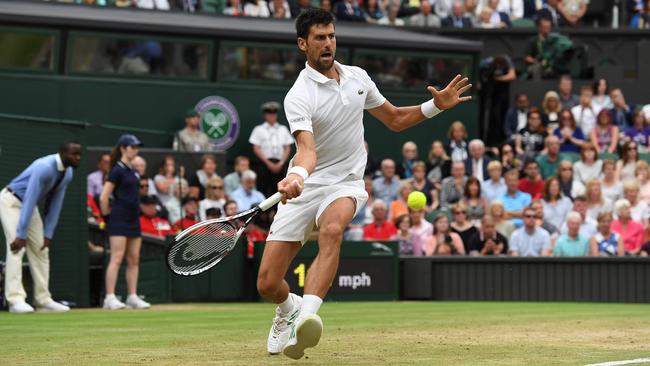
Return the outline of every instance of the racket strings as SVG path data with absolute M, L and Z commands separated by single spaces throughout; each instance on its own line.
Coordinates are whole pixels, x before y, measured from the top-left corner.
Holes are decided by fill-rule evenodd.
M 228 222 L 219 222 L 198 228 L 187 234 L 170 248 L 168 263 L 171 269 L 177 273 L 192 274 L 206 267 L 211 266 L 225 257 L 235 245 L 237 237 L 237 228 Z

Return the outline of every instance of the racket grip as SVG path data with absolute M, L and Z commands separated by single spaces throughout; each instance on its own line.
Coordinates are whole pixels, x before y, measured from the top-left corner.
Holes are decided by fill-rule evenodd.
M 277 192 L 262 202 L 258 205 L 261 210 L 264 211 L 268 210 L 270 208 L 280 202 L 282 198 L 282 194 L 279 192 Z

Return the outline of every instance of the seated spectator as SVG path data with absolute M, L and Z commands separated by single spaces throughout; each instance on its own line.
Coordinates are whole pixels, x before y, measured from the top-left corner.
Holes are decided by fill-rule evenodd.
M 140 205 L 141 215 L 139 220 L 142 234 L 146 234 L 162 238 L 168 235 L 173 235 L 174 232 L 170 223 L 166 219 L 158 217 L 156 209 L 156 200 L 154 196 L 142 196 L 140 199 Z
M 367 17 L 366 19 L 368 23 L 377 23 L 378 20 L 384 17 L 384 13 L 386 2 L 382 1 L 383 7 L 379 5 L 378 0 L 365 0 L 364 3 L 364 10 Z
M 515 170 L 511 170 L 505 173 L 505 181 L 507 188 L 507 190 L 505 194 L 499 198 L 503 205 L 506 211 L 506 215 L 516 227 L 521 227 L 523 224 L 522 215 L 523 217 L 523 209 L 527 207 L 532 202 L 532 198 L 530 194 L 522 192 L 518 189 L 519 183 L 519 173 Z
M 415 256 L 432 255 L 429 251 L 432 246 L 433 236 L 433 225 L 424 219 L 425 209 L 415 210 L 410 208 L 409 213 L 411 221 L 411 234 L 413 249 L 413 255 Z
M 242 156 L 236 156 L 234 166 L 234 171 L 226 175 L 224 179 L 224 190 L 226 195 L 229 195 L 240 187 L 241 173 L 245 171 L 250 169 L 250 162 L 248 157 Z
M 506 143 L 501 147 L 500 152 L 501 163 L 503 171 L 506 172 L 513 169 L 517 170 L 521 170 L 521 165 L 522 165 L 520 160 L 516 158 L 515 150 L 512 144 Z
M 175 222 L 181 218 L 180 206 L 180 202 L 182 198 L 188 195 L 189 191 L 188 182 L 182 176 L 182 171 L 180 177 L 177 175 L 176 170 L 175 160 L 172 155 L 165 156 L 157 174 L 154 179 L 157 192 L 157 196 L 166 208 L 169 214 L 168 221 Z
M 521 0 L 496 0 L 496 6 L 492 6 L 492 8 L 507 15 L 511 21 L 517 19 L 524 17 L 524 2 Z M 489 0 L 480 0 L 476 10 L 480 11 L 482 8 L 489 5 Z
M 593 179 L 587 183 L 586 187 L 587 209 L 587 216 L 595 220 L 601 212 L 613 212 L 613 202 L 604 197 L 602 193 L 602 188 L 600 180 Z
M 252 17 L 269 18 L 271 14 L 270 13 L 269 6 L 265 0 L 247 0 L 244 6 L 244 14 L 247 16 Z
M 632 115 L 632 126 L 626 129 L 621 140 L 624 142 L 632 141 L 636 143 L 638 147 L 639 153 L 647 153 L 650 151 L 649 147 L 650 141 L 650 127 L 645 119 L 644 112 L 641 110 L 635 110 Z
M 471 27 L 474 27 L 477 22 L 478 6 L 478 0 L 464 0 L 464 11 L 463 16 L 464 16 L 470 19 Z M 436 12 L 440 17 L 444 17 L 437 9 Z M 441 1 L 436 1 L 437 6 L 440 2 Z
M 182 203 L 182 207 L 183 217 L 179 220 L 174 223 L 174 231 L 179 232 L 190 227 L 195 224 L 199 222 L 198 211 L 198 202 L 196 198 L 189 196 L 183 199 Z
M 396 167 L 396 174 L 402 179 L 406 179 L 411 178 L 413 174 L 412 169 L 413 165 L 417 159 L 418 155 L 417 145 L 413 141 L 408 141 L 403 144 L 402 149 L 402 160 Z
M 552 21 L 547 17 L 540 17 L 536 20 L 537 28 L 537 36 L 529 41 L 524 59 L 527 66 L 527 77 L 534 80 L 539 80 L 543 78 L 552 78 L 555 74 L 552 65 L 554 61 L 550 49 L 552 48 L 551 39 Z
M 567 218 L 568 233 L 559 236 L 555 243 L 553 251 L 553 256 L 560 257 L 587 256 L 589 252 L 589 238 L 580 235 L 580 228 L 582 219 L 579 213 L 575 212 L 570 212 Z
M 466 253 L 468 252 L 468 247 L 469 241 L 479 230 L 468 220 L 468 211 L 466 206 L 462 202 L 458 202 L 460 203 L 455 204 L 452 209 L 453 219 L 450 225 L 451 231 L 459 235 L 461 239 Z
M 489 178 L 481 184 L 481 194 L 486 200 L 488 204 L 499 198 L 506 193 L 507 189 L 504 178 L 502 176 L 502 167 L 500 161 L 490 161 L 487 167 L 488 173 Z
M 210 208 L 205 211 L 206 218 L 205 219 L 205 220 L 209 220 L 218 219 L 223 217 L 223 212 L 221 209 L 217 208 Z
M 487 213 L 487 200 L 481 196 L 481 184 L 475 176 L 470 176 L 464 188 L 464 195 L 460 202 L 462 204 L 467 208 L 467 220 L 469 220 L 472 225 L 479 226 L 482 218 Z
M 615 211 L 618 217 L 619 218 L 612 222 L 611 229 L 612 231 L 621 235 L 623 241 L 624 249 L 626 253 L 634 255 L 638 254 L 643 243 L 644 235 L 644 230 L 642 224 L 632 218 L 631 213 L 631 203 L 626 199 L 621 199 L 615 203 Z
M 460 235 L 450 230 L 448 218 L 445 214 L 438 214 L 433 221 L 433 236 L 428 245 L 425 251 L 427 256 L 438 255 L 462 255 L 466 254 L 463 242 Z
M 565 24 L 572 27 L 575 27 L 582 24 L 582 19 L 586 13 L 587 7 L 589 0 L 563 0 L 558 2 L 557 8 L 562 17 L 565 21 Z
M 174 140 L 174 150 L 184 152 L 191 152 L 210 151 L 211 149 L 208 136 L 200 130 L 200 125 L 201 117 L 193 108 L 186 111 L 185 120 L 186 127 L 175 135 Z M 233 0 L 238 2 L 240 0 Z
M 413 255 L 413 249 L 411 227 L 411 221 L 410 216 L 407 214 L 401 216 L 396 219 L 395 224 L 397 231 L 390 239 L 392 241 L 399 241 L 399 255 Z
M 557 136 L 553 135 L 549 135 L 546 139 L 545 144 L 546 148 L 545 153 L 538 156 L 536 160 L 539 165 L 541 175 L 543 179 L 547 179 L 551 177 L 555 177 L 561 160 L 560 153 L 560 140 Z
M 425 164 L 421 161 L 416 161 L 413 165 L 413 176 L 410 183 L 414 191 L 415 190 L 421 192 L 424 194 L 427 200 L 426 208 L 427 212 L 439 208 L 438 191 L 430 181 L 426 179 L 425 174 Z
M 598 231 L 595 236 L 590 239 L 590 256 L 618 256 L 620 257 L 625 255 L 623 241 L 621 235 L 611 230 L 613 220 L 613 216 L 611 212 L 601 212 L 598 216 L 597 220 L 598 222 Z
M 97 203 L 91 194 L 86 194 L 86 201 L 87 217 L 88 223 L 93 224 L 97 224 L 101 230 L 104 230 L 106 226 L 105 220 Z
M 559 127 L 554 130 L 553 133 L 561 142 L 560 148 L 560 152 L 565 152 L 576 153 L 580 152 L 581 147 L 585 144 L 585 136 L 581 128 L 577 126 L 571 111 L 567 110 L 560 111 L 559 122 Z
M 530 108 L 528 115 L 528 119 L 527 126 L 518 132 L 515 138 L 515 145 L 517 154 L 523 162 L 534 158 L 544 149 L 545 140 L 548 135 L 542 123 L 541 116 L 541 112 L 536 108 Z
M 573 82 L 571 76 L 566 74 L 560 76 L 558 87 L 558 93 L 560 97 L 561 109 L 571 109 L 576 105 L 580 104 L 580 97 L 573 92 Z
M 481 182 L 488 178 L 487 169 L 488 164 L 491 160 L 485 156 L 485 147 L 484 142 L 478 139 L 475 139 L 469 142 L 469 157 L 465 161 L 465 174 L 468 176 L 473 176 L 477 178 Z
M 104 183 L 106 179 L 107 175 L 110 170 L 110 164 L 111 160 L 110 155 L 111 154 L 105 153 L 100 155 L 100 157 L 97 163 L 97 170 L 94 171 L 87 176 L 87 193 L 93 197 L 99 197 L 102 191 Z
M 551 248 L 551 241 L 549 233 L 536 225 L 536 218 L 535 211 L 531 208 L 526 208 L 522 211 L 524 219 L 522 227 L 519 228 L 514 231 L 510 240 L 509 241 L 509 256 L 536 256 L 548 255 Z
M 624 96 L 620 88 L 613 88 L 610 92 L 610 97 L 614 106 L 609 110 L 614 122 L 620 129 L 625 130 L 632 125 L 632 113 L 634 112 L 634 108 L 627 104 Z
M 142 9 L 148 9 L 153 10 L 153 9 L 157 10 L 161 10 L 165 11 L 170 10 L 170 5 L 168 1 L 166 0 L 136 0 L 135 3 L 136 7 Z
M 384 159 L 381 163 L 381 176 L 373 180 L 373 191 L 376 198 L 386 202 L 391 202 L 395 200 L 399 197 L 400 181 L 399 177 L 395 175 L 395 164 L 393 160 L 389 159 Z
M 435 9 L 434 13 L 438 15 L 441 18 L 445 18 L 451 14 L 453 6 L 452 2 L 455 0 L 441 0 L 439 1 L 435 1 L 434 4 Z
M 559 163 L 558 169 L 558 173 L 557 175 L 559 179 L 562 192 L 564 195 L 572 200 L 577 196 L 583 194 L 585 190 L 585 186 L 579 181 L 574 179 L 573 170 L 573 165 L 569 160 L 564 160 Z
M 623 146 L 621 151 L 620 158 L 616 164 L 616 180 L 624 182 L 628 180 L 634 180 L 636 175 L 636 164 L 639 158 L 638 149 L 638 145 L 632 141 L 627 141 Z
M 199 208 L 198 212 L 199 220 L 203 221 L 207 219 L 207 211 L 212 208 L 216 208 L 223 212 L 226 201 L 226 197 L 224 193 L 224 185 L 223 181 L 220 177 L 216 176 L 209 179 L 206 184 L 206 194 L 204 199 L 199 202 Z
M 639 186 L 639 200 L 644 202 L 650 205 L 650 172 L 649 167 L 647 162 L 640 159 L 637 163 L 636 175 Z
M 571 108 L 571 112 L 578 127 L 580 127 L 585 135 L 589 136 L 592 129 L 596 126 L 598 113 L 601 111 L 592 102 L 593 92 L 591 88 L 587 85 L 581 87 L 580 94 L 579 104 Z
M 596 107 L 600 109 L 609 109 L 613 107 L 613 104 L 609 95 L 609 85 L 608 81 L 604 78 L 599 79 L 595 80 L 592 86 L 593 93 L 592 104 Z
M 650 208 L 648 204 L 644 201 L 640 200 L 640 189 L 639 182 L 635 180 L 628 180 L 623 182 L 623 187 L 624 197 L 630 204 L 630 208 L 631 216 L 633 220 L 640 223 L 645 224 L 649 217 L 650 213 Z
M 224 206 L 224 216 L 227 217 L 235 215 L 240 212 L 239 208 L 235 200 L 227 200 Z
M 470 256 L 476 256 L 497 255 L 506 254 L 508 251 L 508 240 L 496 230 L 494 219 L 489 215 L 487 215 L 482 218 L 479 232 L 474 237 L 470 239 L 468 246 Z
M 544 180 L 540 174 L 539 165 L 536 160 L 529 160 L 525 165 L 525 172 L 526 176 L 520 179 L 518 185 L 518 189 L 523 192 L 527 193 L 531 196 L 533 200 L 537 200 L 541 198 L 544 190 Z
M 567 24 L 566 20 L 562 14 L 559 10 L 559 6 L 560 0 L 548 0 L 542 4 L 542 8 L 537 12 L 536 17 L 538 19 L 543 18 L 547 19 L 552 22 L 552 27 L 563 27 Z
M 343 0 L 334 5 L 334 14 L 338 20 L 345 21 L 366 22 L 366 16 L 363 11 L 358 5 L 358 2 L 351 0 Z
M 412 184 L 408 181 L 400 181 L 400 193 L 399 198 L 391 202 L 387 208 L 388 215 L 388 220 L 392 222 L 400 216 L 408 213 L 408 206 L 407 202 L 409 194 L 413 191 Z
M 445 148 L 447 154 L 450 158 L 452 162 L 461 161 L 465 161 L 468 157 L 467 132 L 463 123 L 459 121 L 454 121 L 451 125 L 448 132 L 448 136 L 449 140 L 446 145 Z
M 412 15 L 409 19 L 409 25 L 412 26 L 424 27 L 435 28 L 441 28 L 441 23 L 440 18 L 436 15 L 432 13 L 432 7 L 431 3 L 427 0 L 421 0 L 420 3 L 419 13 Z
M 506 218 L 506 212 L 501 201 L 496 200 L 491 203 L 489 210 L 490 214 L 494 221 L 496 230 L 505 237 L 509 240 L 512 234 L 516 228 L 512 222 Z
M 449 157 L 445 151 L 443 143 L 437 140 L 433 142 L 428 155 L 426 164 L 427 176 L 427 180 L 433 183 L 439 191 L 441 185 L 442 179 L 448 176 L 450 171 L 451 161 Z
M 152 180 L 142 174 L 139 178 L 139 196 L 141 200 L 145 197 L 149 197 L 155 201 L 155 207 L 157 216 L 164 219 L 168 218 L 169 214 L 165 206 L 156 195 L 149 195 L 150 188 L 149 183 Z
M 643 1 L 639 0 L 635 2 L 638 4 L 635 8 L 635 12 L 630 20 L 629 27 L 635 29 L 650 29 L 650 1 L 648 0 Z
M 312 8 L 310 1 L 311 0 L 298 0 L 290 2 L 290 9 L 291 17 L 296 19 L 301 12 L 310 8 Z
M 443 18 L 442 22 L 442 26 L 446 28 L 455 28 L 459 29 L 468 28 L 472 28 L 472 19 L 464 14 L 464 4 L 460 1 L 454 1 L 452 7 L 451 14 Z M 437 14 L 442 17 L 442 15 L 436 11 Z M 438 4 L 437 0 L 435 4 Z
M 571 210 L 573 205 L 571 200 L 563 194 L 560 185 L 560 180 L 556 177 L 551 177 L 546 182 L 543 196 L 541 201 L 543 208 L 544 216 L 551 224 L 557 228 L 561 228 L 563 225 L 566 217 Z
M 608 159 L 603 161 L 602 173 L 601 186 L 603 197 L 607 199 L 612 202 L 616 202 L 618 200 L 623 197 L 623 183 L 616 179 L 616 163 L 612 160 Z
M 451 176 L 444 179 L 443 178 L 440 196 L 440 206 L 443 208 L 447 208 L 460 200 L 464 194 L 464 188 L 468 179 L 465 175 L 465 164 L 461 161 L 456 162 L 452 163 L 451 172 Z
M 132 161 L 132 167 L 137 171 L 140 176 L 147 176 L 146 169 L 147 164 L 145 159 L 138 155 Z M 157 193 L 155 184 L 152 178 L 148 178 L 148 195 L 156 195 Z
M 191 196 L 202 200 L 205 196 L 207 184 L 208 180 L 215 177 L 219 177 L 216 172 L 217 166 L 217 160 L 215 156 L 211 154 L 204 154 L 201 159 L 201 169 L 197 170 L 190 178 L 189 182 L 190 192 Z
M 499 9 L 500 0 L 488 0 L 488 6 L 491 10 L 490 21 L 494 28 L 507 28 L 511 27 L 511 22 L 509 14 Z
M 573 179 L 584 186 L 591 180 L 600 178 L 602 170 L 602 160 L 598 159 L 598 153 L 595 147 L 590 143 L 585 143 L 582 147 L 580 156 L 582 158 L 573 165 Z
M 236 16 L 242 16 L 246 15 L 240 0 L 227 0 L 227 5 L 223 12 L 223 15 Z
M 509 108 L 506 113 L 503 125 L 504 125 L 504 133 L 508 141 L 512 141 L 517 132 L 525 128 L 527 124 L 530 105 L 528 96 L 524 93 L 520 93 L 515 98 L 515 105 Z
M 404 19 L 398 18 L 399 9 L 399 5 L 392 2 L 388 5 L 388 9 L 385 15 L 376 22 L 380 25 L 401 26 L 405 25 Z
M 558 93 L 553 90 L 546 92 L 542 104 L 542 111 L 546 119 L 546 124 L 549 132 L 553 131 L 560 126 L 560 113 L 562 109 Z
M 375 200 L 372 206 L 372 212 L 373 222 L 365 226 L 363 238 L 367 241 L 374 240 L 388 240 L 397 233 L 396 227 L 392 221 L 386 219 L 386 206 L 384 202 L 380 200 Z
M 559 232 L 559 228 L 554 225 L 548 220 L 546 219 L 543 206 L 541 200 L 536 200 L 531 203 L 529 207 L 530 207 L 535 211 L 536 219 L 536 225 L 541 228 L 547 231 L 551 235 L 551 239 L 554 240 L 557 236 Z
M 597 148 L 598 152 L 605 153 L 616 153 L 618 147 L 619 137 L 619 128 L 612 123 L 611 115 L 607 110 L 603 109 L 598 113 L 596 126 L 591 130 L 590 139 L 593 145 Z
M 580 227 L 580 232 L 581 236 L 589 238 L 593 237 L 597 231 L 597 222 L 593 219 L 587 215 L 587 200 L 586 196 L 582 195 L 576 197 L 574 201 L 573 211 L 577 212 L 581 215 L 582 219 L 582 223 Z M 563 234 L 567 234 L 568 230 L 567 223 L 565 221 L 560 231 L 562 235 Z
M 272 18 L 279 19 L 291 19 L 291 12 L 289 4 L 286 0 L 273 0 L 269 2 L 269 8 Z
M 236 202 L 239 209 L 244 211 L 254 207 L 258 204 L 265 200 L 265 196 L 260 192 L 255 189 L 256 185 L 257 174 L 251 170 L 247 170 L 242 173 L 241 182 L 241 186 L 230 195 L 230 198 Z

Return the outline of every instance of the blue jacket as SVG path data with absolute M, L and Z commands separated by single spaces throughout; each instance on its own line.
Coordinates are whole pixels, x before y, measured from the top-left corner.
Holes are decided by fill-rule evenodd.
M 63 167 L 58 154 L 52 154 L 36 160 L 18 176 L 11 181 L 8 187 L 20 197 L 22 204 L 16 237 L 22 239 L 27 239 L 27 231 L 34 209 L 39 203 L 43 202 L 56 183 L 60 173 L 59 167 Z M 66 188 L 73 176 L 73 171 L 71 167 L 65 168 L 64 178 L 53 193 L 48 212 L 44 220 L 44 237 L 48 239 L 52 239 L 55 228 L 58 222 Z

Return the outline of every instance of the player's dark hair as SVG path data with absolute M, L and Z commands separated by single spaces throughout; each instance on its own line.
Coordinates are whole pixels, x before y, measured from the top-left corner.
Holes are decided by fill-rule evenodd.
M 111 160 L 110 164 L 111 168 L 115 166 L 117 162 L 121 160 L 122 156 L 122 152 L 121 151 L 120 146 L 116 146 L 112 148 L 110 155 L 110 160 Z
M 314 8 L 309 8 L 301 13 L 297 18 L 295 23 L 296 29 L 297 37 L 305 39 L 309 38 L 308 37 L 309 31 L 312 25 L 328 25 L 333 23 L 334 21 L 332 14 L 322 9 Z
M 81 146 L 81 143 L 77 140 L 65 140 L 59 147 L 59 152 L 63 153 L 64 152 L 68 151 L 73 145 L 77 145 Z

